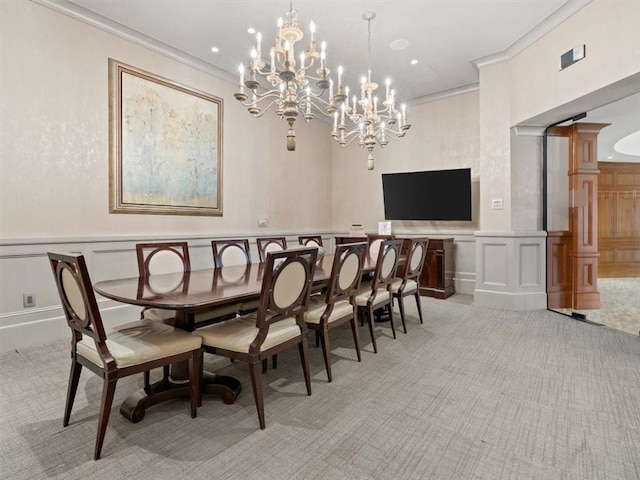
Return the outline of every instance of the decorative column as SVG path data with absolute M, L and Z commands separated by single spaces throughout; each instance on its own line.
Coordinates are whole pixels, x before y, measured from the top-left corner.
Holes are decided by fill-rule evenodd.
M 597 309 L 600 305 L 600 295 L 597 289 L 598 265 L 598 181 L 597 136 L 601 129 L 610 124 L 582 123 L 576 123 L 571 126 L 572 132 L 569 173 L 570 193 L 572 197 L 570 212 L 570 225 L 573 243 L 572 248 L 573 308 L 578 310 L 583 309 Z

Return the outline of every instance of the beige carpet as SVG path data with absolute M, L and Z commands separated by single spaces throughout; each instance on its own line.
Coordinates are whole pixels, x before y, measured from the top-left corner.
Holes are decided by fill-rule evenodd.
M 473 307 L 469 296 L 457 295 L 446 301 L 424 298 L 425 325 L 417 324 L 415 308 L 410 308 L 409 334 L 390 339 L 388 324 L 378 324 L 379 355 L 372 354 L 365 327 L 360 330 L 365 349 L 362 363 L 356 363 L 348 328 L 332 332 L 334 383 L 327 384 L 320 349 L 311 348 L 313 396 L 307 397 L 296 351 L 280 355 L 280 366 L 264 375 L 267 429 L 259 429 L 246 366 L 207 356 L 206 368 L 238 377 L 245 388 L 235 405 L 224 405 L 219 399 L 207 396 L 196 420 L 189 417 L 187 401 L 176 400 L 151 408 L 142 422 L 133 426 L 113 408 L 101 460 L 91 461 L 96 430 L 101 380 L 84 371 L 69 428 L 61 428 L 69 364 L 68 340 L 0 356 L 0 477 L 8 479 L 216 479 L 547 479 L 580 480 L 640 479 L 640 342 L 637 336 L 575 321 L 549 311 L 509 312 Z M 121 381 L 116 392 L 116 404 L 141 385 L 141 377 Z

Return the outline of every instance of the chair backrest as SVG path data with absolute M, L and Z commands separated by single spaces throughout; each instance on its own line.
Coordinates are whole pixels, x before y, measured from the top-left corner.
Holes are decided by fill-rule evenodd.
M 332 268 L 326 295 L 326 303 L 331 304 L 356 294 L 360 285 L 364 268 L 367 249 L 367 242 L 338 245 L 335 250 Z
M 323 243 L 322 236 L 318 235 L 307 235 L 305 236 L 298 236 L 299 244 L 305 246 L 319 247 L 323 247 Z
M 267 257 L 267 253 L 275 251 L 287 250 L 287 243 L 285 237 L 258 237 L 256 240 L 261 264 L 265 262 Z
M 270 325 L 285 318 L 294 317 L 303 333 L 306 329 L 303 319 L 303 314 L 308 308 L 317 255 L 317 248 L 305 248 L 301 247 L 283 251 L 269 252 L 265 263 L 259 307 L 256 318 L 256 326 L 260 331 L 250 346 L 250 353 L 257 353 L 266 337 Z
M 115 362 L 108 350 L 106 344 L 106 335 L 85 260 L 83 255 L 78 255 L 48 252 L 48 255 L 63 309 L 67 322 L 73 333 L 73 343 L 75 349 L 75 343 L 82 339 L 83 335 L 87 335 L 94 339 L 99 353 L 105 365 L 110 362 Z
M 369 254 L 371 258 L 377 258 L 379 251 L 384 240 L 394 240 L 396 236 L 392 235 L 367 235 L 367 240 L 369 247 Z
M 357 243 L 366 242 L 368 241 L 367 237 L 354 237 L 346 236 L 348 237 L 342 236 L 336 236 L 335 239 L 335 244 L 338 245 L 352 243 Z
M 252 263 L 250 248 L 248 239 L 224 239 L 222 240 L 212 240 L 212 246 L 214 262 L 214 266 L 217 268 L 225 266 L 243 265 Z
M 142 243 L 136 244 L 136 248 L 139 276 L 146 276 L 154 274 L 158 274 L 190 271 L 191 270 L 188 246 L 187 242 L 166 242 L 162 243 Z
M 421 274 L 425 261 L 429 240 L 428 238 L 412 238 L 405 241 L 408 243 L 405 261 L 402 269 L 402 273 L 400 277 L 404 280 L 417 279 Z
M 382 240 L 378 255 L 372 283 L 372 290 L 375 291 L 378 289 L 388 285 L 394 280 L 400 255 L 402 244 L 402 240 Z

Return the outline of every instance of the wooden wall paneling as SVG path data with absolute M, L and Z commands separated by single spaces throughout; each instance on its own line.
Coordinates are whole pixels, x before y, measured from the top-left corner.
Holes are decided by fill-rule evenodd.
M 600 254 L 600 262 L 598 274 L 601 277 L 640 277 L 640 164 L 635 163 L 599 162 L 600 176 L 598 219 L 600 227 L 598 229 L 598 242 Z

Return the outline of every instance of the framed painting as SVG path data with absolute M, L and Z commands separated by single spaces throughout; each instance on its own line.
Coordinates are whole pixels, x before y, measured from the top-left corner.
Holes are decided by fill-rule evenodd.
M 222 133 L 223 99 L 195 90 L 109 58 L 110 172 L 110 213 L 193 215 L 222 216 Z

